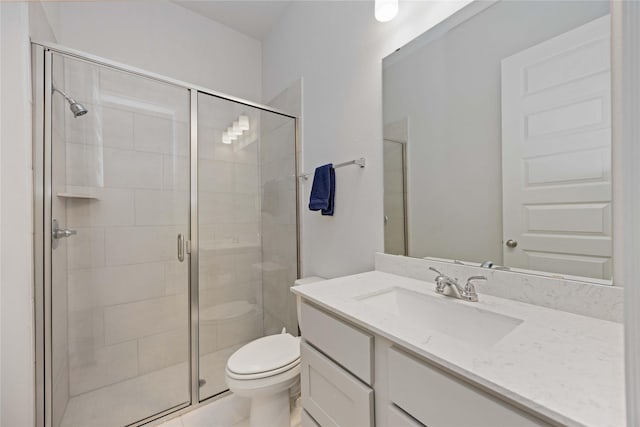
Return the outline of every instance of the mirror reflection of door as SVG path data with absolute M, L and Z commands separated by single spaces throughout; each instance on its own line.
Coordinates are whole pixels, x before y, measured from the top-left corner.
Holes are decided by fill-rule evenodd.
M 408 255 L 407 218 L 406 160 L 407 120 L 401 120 L 385 127 L 383 156 L 384 164 L 384 219 L 385 253 L 399 255 Z
M 610 279 L 612 250 L 611 235 L 611 154 L 610 15 L 600 18 L 508 57 L 502 61 L 503 244 L 505 266 L 546 271 L 603 279 Z

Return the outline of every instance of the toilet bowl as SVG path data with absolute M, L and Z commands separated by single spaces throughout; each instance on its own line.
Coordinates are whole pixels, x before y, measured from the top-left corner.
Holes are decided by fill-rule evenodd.
M 297 385 L 299 381 L 300 366 L 300 351 L 299 338 L 286 333 L 259 338 L 247 344 L 235 352 L 228 360 L 225 375 L 227 384 L 230 390 L 239 396 L 251 398 L 250 421 L 251 426 L 260 426 L 289 427 L 290 412 L 289 389 Z
M 260 338 L 248 343 L 239 349 L 228 359 L 225 371 L 225 379 L 230 390 L 237 395 L 251 399 L 250 420 L 250 427 L 266 426 L 279 427 L 290 427 L 290 390 L 298 391 L 300 378 L 300 338 L 284 332 L 283 333 Z M 309 278 L 296 281 L 296 285 L 309 283 L 316 281 L 325 280 L 320 278 Z

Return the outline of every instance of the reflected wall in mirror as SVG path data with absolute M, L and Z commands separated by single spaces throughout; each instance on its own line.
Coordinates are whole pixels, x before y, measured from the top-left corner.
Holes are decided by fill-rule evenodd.
M 518 1 L 474 2 L 383 60 L 385 209 L 385 252 L 416 257 L 432 257 L 479 264 L 487 261 L 517 271 L 558 275 L 601 283 L 611 283 L 612 265 L 611 118 L 610 33 L 609 2 L 597 1 Z

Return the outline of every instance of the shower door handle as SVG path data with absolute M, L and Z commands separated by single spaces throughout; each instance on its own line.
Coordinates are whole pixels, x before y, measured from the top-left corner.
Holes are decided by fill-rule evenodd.
M 185 249 L 184 241 L 184 237 L 180 232 L 177 237 L 177 257 L 180 262 L 184 262 L 184 247 Z

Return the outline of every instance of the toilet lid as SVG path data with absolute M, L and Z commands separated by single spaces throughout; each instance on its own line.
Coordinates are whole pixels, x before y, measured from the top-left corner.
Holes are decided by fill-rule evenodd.
M 293 363 L 300 357 L 300 348 L 299 339 L 287 333 L 262 337 L 247 344 L 235 352 L 229 359 L 227 363 L 228 370 L 234 373 L 242 375 L 248 375 L 271 371 Z

